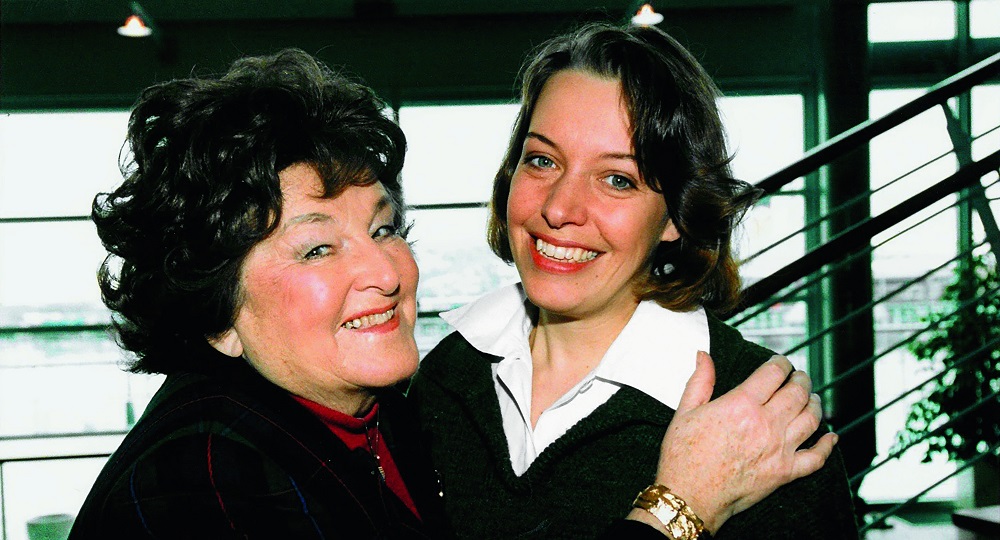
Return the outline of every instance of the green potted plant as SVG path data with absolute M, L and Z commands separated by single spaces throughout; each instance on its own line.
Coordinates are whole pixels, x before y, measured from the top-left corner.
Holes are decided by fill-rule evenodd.
M 903 428 L 897 433 L 896 449 L 902 449 L 923 438 L 927 446 L 923 461 L 928 462 L 934 455 L 942 454 L 955 461 L 967 461 L 983 454 L 1000 443 L 1000 399 L 995 395 L 1000 388 L 1000 280 L 994 258 L 989 255 L 973 255 L 960 261 L 956 268 L 954 281 L 946 287 L 941 299 L 944 307 L 928 317 L 929 329 L 910 344 L 910 351 L 932 371 L 945 373 L 927 385 L 923 397 L 912 405 Z M 1000 491 L 997 487 L 998 458 L 995 452 L 984 457 L 974 466 L 976 506 L 997 504 Z

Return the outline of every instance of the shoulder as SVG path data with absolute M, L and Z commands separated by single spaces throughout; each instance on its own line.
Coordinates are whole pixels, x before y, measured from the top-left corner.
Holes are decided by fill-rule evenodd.
M 78 515 L 74 538 L 87 537 L 91 534 L 148 535 L 153 531 L 177 531 L 176 516 L 183 515 L 213 522 L 222 517 L 216 496 L 220 490 L 248 497 L 264 497 L 287 490 L 289 486 L 268 485 L 272 480 L 288 478 L 281 468 L 250 442 L 231 431 L 225 432 L 224 425 L 206 417 L 204 423 L 189 421 L 178 422 L 178 417 L 169 415 L 150 417 L 139 422 L 102 470 Z
M 758 367 L 772 356 L 775 352 L 745 339 L 738 330 L 718 319 L 715 315 L 708 313 L 708 320 L 710 339 L 710 351 L 716 370 L 716 395 L 721 394 L 736 386 L 748 377 Z
M 418 370 L 414 378 L 429 377 L 437 379 L 444 377 L 448 378 L 469 370 L 474 370 L 476 365 L 489 366 L 492 357 L 476 349 L 456 330 L 444 338 L 421 360 Z
M 230 438 L 238 436 L 244 446 L 249 446 L 256 438 L 250 425 L 263 423 L 270 424 L 273 420 L 273 413 L 265 413 L 253 397 L 211 376 L 194 373 L 180 373 L 168 376 L 138 421 L 109 460 L 105 473 L 121 472 L 130 469 L 137 463 L 154 464 L 162 459 L 168 461 L 191 450 L 196 452 L 204 450 L 206 444 L 224 434 Z
M 316 537 L 314 528 L 328 528 L 327 519 L 340 507 L 330 503 L 335 501 L 347 509 L 355 509 L 350 497 L 336 482 L 322 480 L 322 473 L 303 474 L 293 465 L 238 433 L 208 430 L 172 433 L 168 439 L 148 445 L 144 451 L 105 480 L 103 489 L 92 491 L 78 515 L 80 537 L 238 538 L 249 537 Z M 340 527 L 363 526 L 363 509 L 356 509 L 357 523 L 340 523 Z
M 114 479 L 141 463 L 160 470 L 184 469 L 186 462 L 178 457 L 206 462 L 212 451 L 239 447 L 240 451 L 230 455 L 232 463 L 245 462 L 252 453 L 265 454 L 280 460 L 295 461 L 312 449 L 326 445 L 332 437 L 317 419 L 297 403 L 283 390 L 268 382 L 249 367 L 235 365 L 221 374 L 182 373 L 168 376 L 139 420 L 110 459 L 101 476 Z
M 467 355 L 469 351 L 475 351 L 474 347 L 457 331 L 453 331 L 440 341 L 425 357 L 424 362 L 429 362 L 428 366 L 442 362 L 446 362 L 459 360 Z
M 409 404 L 413 407 L 416 414 L 423 419 L 433 415 L 440 415 L 442 410 L 456 406 L 460 402 L 464 403 L 496 400 L 492 377 L 492 362 L 497 358 L 477 350 L 464 338 L 457 331 L 444 338 L 421 362 L 417 371 L 411 380 L 406 393 Z

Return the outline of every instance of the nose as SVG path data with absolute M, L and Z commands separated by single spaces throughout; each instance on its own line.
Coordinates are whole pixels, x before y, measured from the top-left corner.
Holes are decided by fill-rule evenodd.
M 551 228 L 557 229 L 569 225 L 582 225 L 586 220 L 587 214 L 586 203 L 586 180 L 583 175 L 567 171 L 554 182 L 548 186 L 548 190 L 541 210 L 541 214 Z
M 400 270 L 394 257 L 387 251 L 386 246 L 374 239 L 366 239 L 356 252 L 354 268 L 355 287 L 360 290 L 374 290 L 383 295 L 390 296 L 396 294 L 400 288 Z

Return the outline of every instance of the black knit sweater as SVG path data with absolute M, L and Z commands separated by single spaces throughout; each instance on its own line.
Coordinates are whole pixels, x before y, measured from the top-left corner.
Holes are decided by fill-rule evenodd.
M 441 342 L 423 361 L 408 390 L 410 401 L 431 444 L 433 462 L 442 477 L 447 513 L 460 538 L 594 538 L 614 520 L 625 516 L 635 495 L 653 481 L 662 437 L 675 411 L 636 389 L 625 387 L 546 448 L 520 478 L 512 470 L 490 366 L 500 359 L 477 351 L 456 332 Z M 857 539 L 858 534 L 846 476 L 840 454 L 836 450 L 821 471 L 783 487 L 752 508 L 728 520 L 715 539 Z M 735 387 L 773 353 L 747 341 L 735 330 L 709 315 L 711 354 L 716 366 L 716 397 Z

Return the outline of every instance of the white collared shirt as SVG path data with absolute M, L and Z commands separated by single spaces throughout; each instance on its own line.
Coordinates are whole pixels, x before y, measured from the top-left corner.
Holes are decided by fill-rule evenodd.
M 697 350 L 709 351 L 708 320 L 703 309 L 687 312 L 674 312 L 661 307 L 653 301 L 641 302 L 629 321 L 607 351 L 597 367 L 541 414 L 533 430 L 530 420 L 532 369 L 529 336 L 532 326 L 523 290 L 518 283 L 499 289 L 471 303 L 440 315 L 477 350 L 502 358 L 492 365 L 493 379 L 499 403 L 512 466 L 519 477 L 546 447 L 608 400 L 622 386 L 631 386 L 676 410 L 685 385 L 694 370 Z

